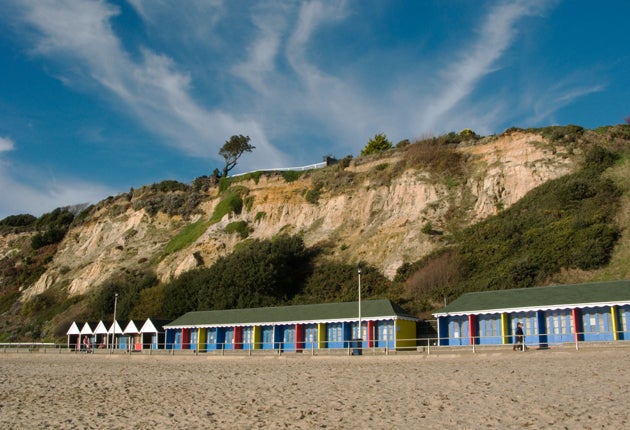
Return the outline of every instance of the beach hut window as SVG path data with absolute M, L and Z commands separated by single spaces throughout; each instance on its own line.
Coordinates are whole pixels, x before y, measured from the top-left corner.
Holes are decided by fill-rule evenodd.
M 573 332 L 573 326 L 574 328 L 573 320 L 570 315 L 566 314 L 561 311 L 556 311 L 547 316 L 547 324 L 550 334 L 569 334 Z
M 387 341 L 393 341 L 393 323 L 391 322 L 383 322 L 378 324 L 378 336 L 380 340 Z
M 234 332 L 233 328 L 229 328 L 225 330 L 225 343 L 229 345 L 233 344 L 234 340 Z
M 338 342 L 343 341 L 343 335 L 342 324 L 338 323 L 333 323 L 329 325 L 328 330 L 328 340 L 331 342 Z
M 262 328 L 262 339 L 263 345 L 272 345 L 273 341 L 273 327 L 269 326 L 267 326 Z
M 189 348 L 192 349 L 196 348 L 198 341 L 197 343 L 198 337 L 198 333 L 197 329 L 192 329 L 190 333 L 190 335 Z
M 356 338 L 367 339 L 366 323 L 362 323 L 361 332 L 361 334 L 359 334 L 358 326 L 358 322 L 355 324 L 353 324 L 352 329 L 352 334 L 353 338 Z
M 610 314 L 608 313 L 600 313 L 597 309 L 589 310 L 587 315 L 585 315 L 584 322 L 584 331 L 592 333 L 604 333 L 606 330 L 606 325 L 610 326 Z M 608 319 L 609 321 L 605 321 Z M 608 322 L 608 324 L 605 323 Z
M 243 342 L 244 345 L 251 345 L 253 342 L 253 328 L 251 327 L 244 327 L 242 332 Z

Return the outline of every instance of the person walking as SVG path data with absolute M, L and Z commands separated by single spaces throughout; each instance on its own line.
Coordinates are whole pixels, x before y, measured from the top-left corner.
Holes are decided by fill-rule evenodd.
M 521 322 L 518 322 L 516 327 L 514 343 L 513 349 L 514 351 L 519 350 L 525 350 L 524 339 L 524 334 Z

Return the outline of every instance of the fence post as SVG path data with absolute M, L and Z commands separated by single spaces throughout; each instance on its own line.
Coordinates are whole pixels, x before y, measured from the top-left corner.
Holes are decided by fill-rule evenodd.
M 579 335 L 576 334 L 575 339 L 575 348 L 577 352 L 579 350 L 578 339 Z

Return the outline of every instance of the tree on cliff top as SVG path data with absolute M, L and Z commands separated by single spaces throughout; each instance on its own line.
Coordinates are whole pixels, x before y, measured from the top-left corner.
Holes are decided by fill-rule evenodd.
M 251 152 L 255 147 L 249 143 L 250 141 L 250 136 L 234 135 L 220 148 L 219 154 L 225 159 L 225 164 L 223 168 L 222 177 L 227 177 L 229 171 L 233 169 L 236 165 L 238 160 L 244 152 Z
M 361 155 L 367 155 L 386 151 L 392 148 L 392 143 L 388 139 L 385 134 L 381 133 L 377 133 L 374 137 L 369 140 L 365 148 L 361 151 Z

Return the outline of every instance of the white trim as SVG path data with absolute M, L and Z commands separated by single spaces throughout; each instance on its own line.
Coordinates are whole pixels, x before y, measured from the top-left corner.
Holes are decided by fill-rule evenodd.
M 157 328 L 153 323 L 150 318 L 147 318 L 147 319 L 143 325 L 140 329 L 140 333 L 159 333 L 158 329 Z
M 591 308 L 596 307 L 604 307 L 630 305 L 630 301 L 621 301 L 619 302 L 598 302 L 590 303 L 568 304 L 564 304 L 541 306 L 528 307 L 508 308 L 503 308 L 480 310 L 434 313 L 434 317 L 459 316 L 473 315 L 494 314 L 526 312 L 544 311 L 551 310 Z
M 93 334 L 107 334 L 107 328 L 101 319 L 96 327 L 93 332 Z
M 139 334 L 140 332 L 135 324 L 136 323 L 132 320 L 130 320 L 127 325 L 123 331 L 123 334 Z
M 80 332 L 81 335 L 92 335 L 93 333 L 93 331 L 90 326 L 88 322 L 85 322 Z
M 195 328 L 233 327 L 268 326 L 290 325 L 301 324 L 305 325 L 308 324 L 333 323 L 357 322 L 359 318 L 355 317 L 356 318 L 346 318 L 322 320 L 304 320 L 286 321 L 264 322 L 241 323 L 223 324 L 201 324 L 179 325 L 165 325 L 163 329 L 167 330 L 172 329 Z M 417 319 L 413 318 L 394 315 L 395 316 L 384 316 L 378 317 L 362 318 L 362 321 L 386 321 L 399 319 L 404 320 L 416 321 Z
M 124 334 L 117 320 L 112 324 L 108 330 L 108 334 L 113 334 L 114 325 L 115 323 L 115 334 L 118 335 L 122 335 Z
M 78 327 L 76 323 L 77 322 L 73 322 L 66 334 L 66 335 L 70 336 L 71 335 L 77 335 L 81 334 L 81 332 Z

